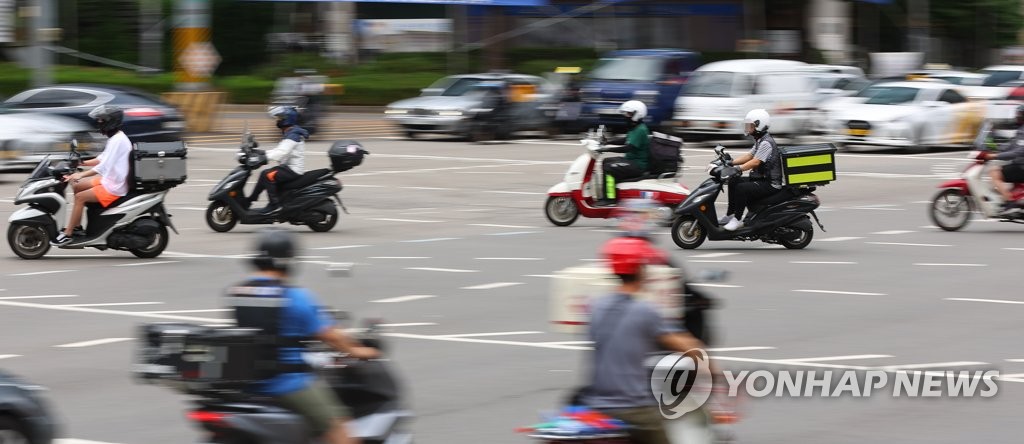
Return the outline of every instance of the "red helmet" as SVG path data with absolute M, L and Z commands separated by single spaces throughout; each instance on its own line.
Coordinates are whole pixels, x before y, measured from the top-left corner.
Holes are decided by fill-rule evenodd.
M 614 274 L 634 275 L 641 266 L 649 264 L 664 264 L 666 260 L 665 255 L 659 250 L 655 248 L 647 241 L 643 239 L 626 237 L 614 238 L 602 247 L 602 255 L 608 262 Z

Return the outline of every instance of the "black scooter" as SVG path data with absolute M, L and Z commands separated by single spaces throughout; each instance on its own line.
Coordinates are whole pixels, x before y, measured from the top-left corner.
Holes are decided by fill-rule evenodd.
M 330 168 L 318 169 L 306 172 L 300 178 L 282 185 L 278 191 L 282 207 L 279 212 L 269 214 L 249 208 L 248 200 L 244 188 L 252 173 L 268 163 L 265 152 L 257 148 L 258 144 L 252 134 L 246 131 L 237 158 L 240 165 L 234 169 L 212 189 L 208 197 L 211 202 L 206 212 L 206 222 L 216 232 L 228 232 L 237 224 L 259 224 L 290 223 L 296 225 L 306 225 L 315 232 L 325 232 L 330 230 L 337 224 L 339 206 L 347 212 L 338 194 L 342 189 L 342 182 L 333 176 L 341 171 Z
M 808 215 L 813 216 L 820 229 L 825 230 L 814 211 L 820 204 L 818 197 L 813 194 L 817 187 L 786 187 L 778 193 L 752 203 L 750 209 L 751 214 L 743 227 L 735 231 L 726 230 L 719 223 L 714 202 L 730 178 L 729 173 L 737 174 L 736 168 L 725 168 L 732 160 L 721 145 L 714 149 L 719 158 L 709 166 L 710 178 L 701 183 L 675 210 L 671 233 L 674 243 L 682 249 L 696 249 L 707 239 L 720 240 L 762 241 L 782 245 L 789 249 L 804 249 L 813 239 L 814 228 Z

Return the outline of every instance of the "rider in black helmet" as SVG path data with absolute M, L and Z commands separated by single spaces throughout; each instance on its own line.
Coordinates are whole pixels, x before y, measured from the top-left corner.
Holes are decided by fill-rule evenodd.
M 1000 160 L 1011 162 L 1000 168 L 993 168 L 990 172 L 990 176 L 996 189 L 1002 196 L 1004 200 L 1002 207 L 1003 213 L 1015 211 L 1018 207 L 1006 183 L 1024 183 L 1024 105 L 1020 105 L 1016 108 L 1015 121 L 1018 128 L 1016 135 L 1013 139 L 999 147 L 999 153 L 988 153 L 986 157 L 990 160 Z
M 310 291 L 292 284 L 289 279 L 294 275 L 294 260 L 297 248 L 292 234 L 286 230 L 270 229 L 261 234 L 256 246 L 256 254 L 252 260 L 255 271 L 246 281 L 230 289 L 228 297 L 234 309 L 236 323 L 239 327 L 260 329 L 262 334 L 278 338 L 270 353 L 277 357 L 278 366 L 267 378 L 250 388 L 254 393 L 274 398 L 283 406 L 303 416 L 316 436 L 321 436 L 325 443 L 338 444 L 353 442 L 344 425 L 350 415 L 324 383 L 318 380 L 302 358 L 302 341 L 319 340 L 336 350 L 361 359 L 370 359 L 379 355 L 375 349 L 361 346 L 342 331 L 334 327 L 329 317 L 319 309 L 320 305 Z

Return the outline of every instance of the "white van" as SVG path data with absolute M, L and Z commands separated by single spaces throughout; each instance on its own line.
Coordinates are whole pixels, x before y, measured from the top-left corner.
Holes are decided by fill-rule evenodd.
M 803 134 L 809 129 L 817 100 L 817 83 L 810 65 L 796 61 L 765 59 L 742 59 L 709 63 L 701 67 L 692 74 L 676 102 L 676 107 L 673 118 L 669 123 L 675 133 L 684 135 L 711 135 L 725 138 L 742 137 L 744 132 L 743 118 L 751 110 L 761 108 L 767 110 L 772 117 L 770 131 L 774 134 Z

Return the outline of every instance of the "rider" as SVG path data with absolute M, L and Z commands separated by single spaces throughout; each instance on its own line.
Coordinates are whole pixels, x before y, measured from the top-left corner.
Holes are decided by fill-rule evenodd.
M 682 353 L 703 347 L 701 341 L 664 319 L 652 303 L 636 299 L 643 290 L 647 264 L 661 263 L 664 259 L 661 252 L 655 249 L 646 240 L 629 237 L 617 237 L 607 242 L 602 249 L 603 257 L 609 261 L 612 272 L 618 276 L 620 284 L 613 295 L 597 300 L 592 307 L 589 336 L 594 343 L 592 380 L 579 399 L 586 405 L 630 424 L 631 442 L 645 444 L 650 443 L 665 444 L 669 443 L 657 401 L 651 393 L 649 373 L 645 366 L 645 358 L 664 349 Z
M 648 169 L 648 160 L 650 148 L 650 131 L 643 120 L 647 115 L 647 107 L 642 101 L 631 100 L 624 103 L 619 107 L 618 112 L 625 117 L 629 130 L 624 141 L 617 141 L 612 143 L 623 146 L 601 148 L 595 151 L 600 153 L 609 152 L 626 153 L 625 157 L 617 157 L 605 159 L 603 163 L 603 168 L 605 179 L 605 191 L 604 199 L 597 200 L 596 205 L 611 205 L 615 203 L 616 196 L 615 187 L 616 182 L 623 182 L 643 176 Z
M 720 222 L 726 230 L 734 231 L 744 226 L 743 213 L 749 202 L 775 194 L 783 188 L 783 182 L 781 156 L 777 144 L 769 132 L 770 116 L 763 108 L 749 111 L 745 118 L 745 134 L 754 137 L 754 144 L 751 150 L 735 159 L 729 164 L 738 167 L 738 173 L 751 170 L 749 178 L 743 178 L 735 173 L 729 183 L 729 202 L 726 215 Z
M 1016 108 L 1015 121 L 1018 128 L 1015 138 L 998 148 L 1000 153 L 986 153 L 986 159 L 991 160 L 1011 161 L 1001 168 L 993 168 L 990 172 L 990 176 L 996 189 L 1003 196 L 1002 212 L 1007 212 L 1016 209 L 1017 204 L 1005 183 L 1024 183 L 1024 105 L 1020 105 Z
M 266 188 L 269 202 L 261 211 L 268 214 L 280 211 L 279 196 L 279 187 L 300 177 L 305 172 L 304 161 L 304 140 L 309 139 L 309 132 L 298 126 L 298 114 L 294 107 L 286 106 L 275 106 L 269 112 L 270 116 L 276 118 L 276 125 L 282 132 L 283 138 L 275 149 L 266 152 L 268 160 L 277 161 L 278 165 L 263 171 L 249 199 L 249 205 L 256 201 Z
M 80 165 L 94 167 L 89 170 L 65 176 L 63 180 L 71 182 L 74 195 L 74 204 L 69 222 L 62 233 L 51 243 L 56 246 L 66 245 L 73 241 L 75 231 L 81 230 L 80 224 L 86 203 L 97 202 L 106 207 L 129 192 L 129 164 L 132 147 L 131 142 L 122 130 L 124 111 L 118 107 L 109 105 L 100 105 L 87 115 L 96 121 L 99 131 L 108 137 L 104 150 L 94 159 L 83 161 Z
M 327 315 L 320 310 L 314 296 L 306 289 L 292 285 L 288 280 L 294 273 L 294 259 L 297 248 L 289 231 L 272 229 L 264 232 L 258 240 L 256 256 L 252 259 L 256 271 L 244 282 L 230 289 L 228 297 L 234 310 L 237 326 L 243 328 L 258 328 L 265 334 L 276 338 L 276 356 L 280 366 L 273 376 L 254 385 L 251 390 L 259 394 L 275 398 L 282 406 L 303 416 L 316 436 L 323 436 L 326 442 L 332 444 L 352 443 L 345 426 L 348 415 L 343 406 L 334 395 L 303 363 L 300 341 L 316 339 L 339 351 L 359 359 L 369 359 L 378 356 L 376 349 L 360 346 L 341 330 L 333 327 Z

